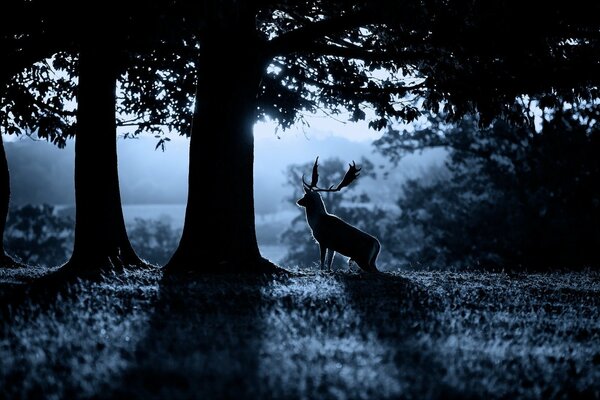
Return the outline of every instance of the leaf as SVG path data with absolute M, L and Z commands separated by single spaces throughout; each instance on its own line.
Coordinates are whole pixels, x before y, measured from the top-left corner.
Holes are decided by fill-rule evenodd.
M 165 151 L 165 139 L 163 138 L 158 141 L 155 147 L 155 151 L 156 150 L 160 147 L 163 152 Z

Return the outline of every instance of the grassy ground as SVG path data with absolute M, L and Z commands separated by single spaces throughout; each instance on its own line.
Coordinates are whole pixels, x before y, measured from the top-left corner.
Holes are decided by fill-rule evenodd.
M 458 398 L 600 398 L 600 274 L 592 272 L 516 275 L 481 273 L 419 272 L 388 273 L 372 276 L 348 273 L 301 273 L 291 277 L 202 277 L 187 281 L 162 278 L 159 271 L 108 277 L 103 283 L 78 282 L 60 293 L 51 293 L 17 304 L 12 300 L 19 280 L 29 272 L 2 270 L 0 290 L 4 311 L 0 325 L 0 398 L 288 398 L 313 399 Z

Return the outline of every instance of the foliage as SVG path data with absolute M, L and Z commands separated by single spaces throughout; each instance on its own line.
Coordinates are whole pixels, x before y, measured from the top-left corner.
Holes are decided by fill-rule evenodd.
M 523 123 L 524 111 L 520 99 L 524 93 L 552 107 L 564 102 L 598 97 L 598 24 L 594 16 L 600 13 L 600 4 L 579 0 L 575 3 L 528 4 L 512 1 L 490 3 L 484 0 L 472 1 L 311 1 L 301 3 L 285 1 L 248 2 L 243 4 L 210 1 L 202 8 L 194 2 L 164 0 L 146 3 L 130 0 L 103 14 L 103 23 L 112 27 L 106 37 L 114 42 L 119 65 L 121 96 L 117 105 L 120 125 L 134 128 L 135 134 L 146 131 L 157 134 L 159 146 L 164 146 L 166 132 L 189 133 L 199 50 L 204 42 L 216 36 L 212 28 L 221 29 L 230 14 L 250 12 L 255 22 L 246 34 L 257 36 L 257 52 L 261 54 L 265 73 L 257 94 L 258 117 L 276 120 L 285 128 L 303 119 L 303 114 L 321 109 L 332 115 L 348 112 L 350 121 L 369 120 L 371 127 L 382 130 L 390 119 L 414 120 L 423 109 L 437 112 L 442 108 L 450 119 L 456 120 L 469 113 L 478 113 L 481 124 L 488 125 L 496 116 Z M 43 87 L 52 86 L 52 78 L 32 79 L 41 70 L 61 69 L 74 79 L 78 47 L 96 23 L 96 18 L 85 13 L 73 24 L 63 13 L 50 11 L 42 2 L 11 0 L 15 24 L 6 24 L 0 32 L 0 49 L 13 64 L 12 85 L 16 93 L 7 93 L 9 103 L 18 102 L 27 90 L 38 95 L 16 108 L 20 116 L 15 122 L 22 127 L 36 123 L 35 114 L 20 112 L 19 107 L 26 107 L 43 114 L 53 128 L 41 136 L 55 140 L 59 127 L 67 128 L 60 110 L 68 101 L 73 88 L 62 88 L 51 98 L 53 113 L 44 105 Z M 37 72 L 28 69 L 33 63 L 58 56 L 51 64 L 36 64 Z M 79 10 L 82 6 L 69 0 L 58 3 Z M 26 71 L 27 82 L 18 82 L 19 71 Z M 145 12 L 143 18 L 138 14 L 141 6 Z
M 527 127 L 515 128 L 499 122 L 489 129 L 480 130 L 469 120 L 453 129 L 440 131 L 432 129 L 426 132 L 395 132 L 377 143 L 381 150 L 393 158 L 413 149 L 431 146 L 446 146 L 449 150 L 447 170 L 428 182 L 418 179 L 409 180 L 403 187 L 404 192 L 398 203 L 402 214 L 388 229 L 395 231 L 411 230 L 420 239 L 420 245 L 410 250 L 400 244 L 390 249 L 395 256 L 416 264 L 441 267 L 456 266 L 543 269 L 555 267 L 576 268 L 599 265 L 600 227 L 600 133 L 597 107 L 578 110 L 561 110 L 545 121 L 539 132 Z
M 374 2 L 352 1 L 267 2 L 267 6 L 259 11 L 259 29 L 268 40 L 266 47 L 275 56 L 261 88 L 260 111 L 285 127 L 302 117 L 303 112 L 322 108 L 333 115 L 348 110 L 351 120 L 369 120 L 370 126 L 376 129 L 384 128 L 388 120 L 396 118 L 411 121 L 424 109 L 438 113 L 442 108 L 450 119 L 457 120 L 467 113 L 478 113 L 481 124 L 486 125 L 498 116 L 520 124 L 525 115 L 520 99 L 523 93 L 552 105 L 597 96 L 598 63 L 598 22 L 591 16 L 599 13 L 600 5 L 583 2 L 545 4 L 538 2 L 525 4 L 514 1 L 408 1 L 400 2 L 391 0 Z
M 61 215 L 52 205 L 27 205 L 10 210 L 5 233 L 5 246 L 8 252 L 15 256 L 26 264 L 50 267 L 59 265 L 65 262 L 71 254 L 73 246 L 74 234 L 74 221 L 70 215 Z M 164 265 L 172 254 L 178 244 L 180 233 L 177 229 L 172 227 L 172 222 L 166 215 L 156 219 L 145 219 L 137 218 L 128 227 L 128 231 L 133 247 L 141 258 L 154 265 Z
M 339 192 L 329 193 L 320 193 L 329 213 L 334 214 L 353 225 L 373 235 L 379 239 L 385 251 L 391 238 L 384 234 L 385 222 L 390 213 L 374 204 L 370 195 L 365 191 L 357 192 L 357 186 L 365 179 L 377 179 L 373 164 L 364 158 L 356 165 L 361 168 L 360 176 L 356 182 Z M 311 233 L 306 220 L 304 209 L 299 207 L 298 214 L 292 221 L 290 226 L 282 233 L 281 242 L 288 247 L 288 253 L 281 262 L 285 265 L 319 265 L 319 248 Z M 329 187 L 341 182 L 348 167 L 340 159 L 319 160 L 319 187 Z M 288 200 L 294 203 L 303 196 L 302 181 L 302 176 L 310 173 L 314 163 L 310 162 L 305 164 L 288 166 L 287 182 L 293 190 L 293 195 Z M 378 259 L 378 265 L 390 261 L 383 250 Z M 340 268 L 341 255 L 337 255 L 334 261 L 334 267 Z M 341 268 L 348 268 L 344 264 Z
M 128 228 L 128 232 L 132 245 L 139 256 L 143 259 L 152 264 L 161 266 L 166 264 L 177 247 L 181 233 L 178 229 L 173 228 L 171 219 L 165 215 L 157 219 L 146 219 L 136 218 L 132 224 Z
M 67 138 L 72 137 L 75 132 L 75 113 L 70 105 L 75 101 L 75 87 L 68 74 L 73 74 L 74 62 L 68 54 L 59 53 L 46 60 L 29 65 L 18 71 L 7 83 L 0 93 L 0 132 L 4 134 L 20 135 L 24 134 L 44 139 L 49 141 L 61 148 L 65 147 Z
M 104 40 L 111 43 L 111 64 L 116 66 L 119 78 L 119 98 L 116 106 L 119 126 L 135 128 L 128 134 L 155 133 L 163 146 L 168 139 L 164 135 L 175 130 L 187 133 L 191 122 L 191 105 L 195 78 L 193 61 L 197 56 L 197 44 L 189 30 L 196 23 L 194 16 L 162 11 L 174 3 L 168 0 L 150 3 L 131 0 L 125 2 L 117 8 L 104 10 L 101 18 L 90 14 L 77 3 L 69 0 L 59 1 L 50 9 L 42 2 L 32 2 L 25 0 L 11 0 L 12 7 L 7 6 L 7 20 L 21 21 L 2 25 L 0 29 L 0 50 L 7 61 L 0 69 L 0 131 L 9 134 L 28 134 L 48 140 L 63 148 L 67 139 L 76 133 L 76 94 L 78 71 L 78 52 L 97 31 L 98 23 L 112 28 L 103 31 Z M 83 11 L 76 21 L 59 11 L 61 8 Z M 139 15 L 139 7 L 145 8 L 144 16 Z
M 59 216 L 54 207 L 46 204 L 40 206 L 26 205 L 10 211 L 5 232 L 5 248 L 24 263 L 31 265 L 56 266 L 65 262 L 72 251 L 74 222 L 69 216 Z
M 219 135 L 218 148 L 252 150 L 250 140 L 236 143 L 231 132 L 250 132 L 255 117 L 274 120 L 286 128 L 303 119 L 303 115 L 320 109 L 329 114 L 348 113 L 351 121 L 366 120 L 373 129 L 382 129 L 393 119 L 412 121 L 424 110 L 437 113 L 442 109 L 449 120 L 455 121 L 467 114 L 477 114 L 479 125 L 486 126 L 499 116 L 515 124 L 525 124 L 528 108 L 522 104 L 526 95 L 545 106 L 559 108 L 565 101 L 574 103 L 598 98 L 598 16 L 600 3 L 581 0 L 552 4 L 478 0 L 467 2 L 456 0 L 394 1 L 277 1 L 241 2 L 209 0 L 205 2 L 162 0 L 147 2 L 130 0 L 92 15 L 83 4 L 66 0 L 49 6 L 40 1 L 10 0 L 16 11 L 6 9 L 6 19 L 28 14 L 29 20 L 1 26 L 0 51 L 8 56 L 30 54 L 32 58 L 7 57 L 11 71 L 0 75 L 3 89 L 6 78 L 19 87 L 6 93 L 3 103 L 17 112 L 5 111 L 0 117 L 9 133 L 37 126 L 38 134 L 62 145 L 73 121 L 62 115 L 74 92 L 76 51 L 97 41 L 99 30 L 109 55 L 106 74 L 116 73 L 124 92 L 116 105 L 120 125 L 136 125 L 135 133 L 147 130 L 157 134 L 157 148 L 164 148 L 168 131 L 190 132 L 193 93 L 197 93 L 195 115 L 203 114 L 202 104 L 214 104 L 213 109 L 223 110 L 223 116 L 205 113 L 207 125 L 196 124 L 202 135 Z M 41 60 L 47 60 L 58 54 L 67 54 L 51 67 L 65 70 L 69 77 L 61 83 L 68 87 L 49 91 L 46 70 L 38 78 L 28 71 L 20 82 L 18 74 Z M 251 174 L 237 176 L 234 169 L 224 169 L 210 186 L 219 192 L 222 186 L 250 188 Z M 193 88 L 197 76 L 211 76 L 209 87 Z M 219 63 L 241 68 L 245 73 L 223 74 Z M 205 57 L 207 70 L 202 71 L 201 58 L 217 48 L 219 57 Z M 192 174 L 190 194 L 204 183 Z M 42 104 L 50 104 L 57 114 L 48 114 Z M 70 19 L 63 9 L 72 9 L 78 18 Z M 251 229 L 252 218 L 237 222 Z M 226 204 L 230 215 L 240 204 Z M 26 103 L 19 103 L 23 93 L 27 93 Z M 244 97 L 234 94 L 243 87 Z M 228 111 L 226 105 L 238 107 Z M 238 113 L 250 109 L 249 115 Z M 251 208 L 250 200 L 242 203 Z

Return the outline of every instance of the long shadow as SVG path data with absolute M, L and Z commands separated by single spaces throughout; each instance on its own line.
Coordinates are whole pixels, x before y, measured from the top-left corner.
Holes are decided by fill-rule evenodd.
M 150 302 L 146 293 L 138 285 L 141 273 L 116 275 L 103 279 L 82 281 L 70 279 L 51 281 L 41 279 L 29 284 L 5 279 L 0 288 L 4 293 L 0 323 L 0 341 L 2 345 L 2 367 L 0 371 L 0 398 L 82 398 L 90 396 L 95 387 L 112 377 L 122 363 L 123 355 L 132 347 L 127 342 L 143 323 L 145 308 L 138 305 Z M 158 271 L 154 271 L 154 283 L 158 278 Z
M 103 270 L 87 272 L 85 270 L 80 273 L 73 273 L 73 271 L 65 271 L 63 267 L 46 268 L 42 267 L 27 266 L 10 272 L 4 270 L 0 281 L 0 322 L 10 323 L 11 316 L 23 309 L 36 308 L 43 311 L 54 305 L 57 298 L 67 298 L 76 296 L 76 291 L 72 288 L 82 282 L 94 282 L 98 283 L 104 281 L 106 276 L 113 272 Z
M 159 292 L 143 339 L 139 341 L 129 367 L 121 374 L 119 381 L 110 382 L 100 397 L 105 398 L 173 398 L 259 398 L 257 378 L 262 330 L 262 314 L 261 289 L 271 281 L 270 275 L 180 275 L 176 276 L 163 276 L 159 285 Z
M 408 279 L 393 273 L 366 274 L 362 273 L 338 273 L 337 277 L 344 287 L 352 307 L 359 314 L 360 322 L 365 328 L 373 331 L 379 342 L 390 350 L 389 357 L 393 357 L 393 362 L 397 369 L 400 382 L 404 389 L 402 397 L 435 399 L 440 398 L 461 398 L 461 395 L 442 383 L 446 370 L 432 349 L 427 345 L 431 337 L 435 337 L 439 328 L 439 323 L 436 314 L 442 310 L 441 300 L 434 294 Z
M 79 281 L 76 276 L 60 277 L 56 274 L 57 269 L 28 266 L 10 271 L 4 270 L 0 279 L 0 322 L 9 323 L 12 315 L 19 312 L 20 308 L 26 307 L 30 308 L 35 307 L 43 309 L 53 304 L 55 299 L 59 296 L 68 296 L 72 293 L 71 286 Z

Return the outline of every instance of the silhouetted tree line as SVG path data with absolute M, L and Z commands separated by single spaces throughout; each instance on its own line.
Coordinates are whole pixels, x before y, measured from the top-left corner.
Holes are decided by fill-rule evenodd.
M 480 129 L 472 119 L 467 119 L 452 127 L 440 126 L 439 121 L 433 121 L 433 127 L 415 131 L 391 131 L 375 143 L 377 149 L 396 163 L 406 154 L 428 148 L 443 147 L 449 151 L 444 166 L 434 166 L 421 177 L 409 179 L 398 191 L 397 208 L 385 210 L 377 207 L 377 198 L 366 194 L 331 194 L 324 199 L 330 210 L 378 236 L 383 246 L 387 267 L 437 268 L 473 268 L 523 270 L 600 267 L 600 160 L 600 125 L 588 122 L 597 120 L 600 107 L 558 110 L 543 120 L 540 131 L 530 127 L 515 127 L 499 121 L 486 129 Z M 310 236 L 303 215 L 299 214 L 281 240 L 290 247 L 284 262 L 290 264 L 309 265 L 318 259 L 318 248 Z M 345 166 L 338 160 L 321 161 L 323 177 L 339 175 Z M 288 173 L 290 186 L 298 182 L 302 173 L 310 170 L 310 164 L 290 167 Z M 367 174 L 376 180 L 371 164 L 363 160 Z M 297 188 L 293 196 L 300 196 Z
M 597 123 L 589 124 L 590 117 L 597 118 L 599 110 L 557 110 L 550 119 L 545 119 L 539 132 L 530 127 L 515 128 L 499 121 L 488 129 L 480 130 L 470 119 L 440 136 L 440 132 L 429 131 L 421 136 L 421 145 L 445 145 L 449 151 L 446 172 L 426 182 L 416 179 L 409 180 L 404 186 L 398 205 L 402 215 L 389 228 L 388 233 L 413 228 L 412 233 L 417 235 L 420 245 L 408 253 L 399 245 L 389 250 L 397 257 L 426 266 L 447 266 L 519 269 L 579 268 L 600 266 L 600 174 L 600 127 Z M 386 139 L 378 145 L 383 152 L 393 153 L 401 142 Z
M 600 3 L 580 0 L 561 3 L 502 1 L 309 1 L 150 1 L 128 0 L 98 8 L 76 1 L 10 0 L 3 2 L 0 24 L 0 126 L 4 134 L 33 134 L 63 147 L 66 137 L 75 136 L 75 235 L 72 255 L 61 271 L 73 275 L 96 275 L 103 270 L 145 266 L 132 247 L 125 226 L 120 198 L 116 146 L 117 126 L 132 126 L 135 134 L 145 131 L 156 133 L 160 148 L 168 141 L 167 131 L 190 135 L 190 157 L 187 208 L 181 241 L 166 267 L 168 271 L 233 272 L 274 270 L 274 266 L 261 256 L 256 240 L 253 191 L 253 124 L 259 119 L 269 118 L 284 128 L 302 120 L 304 113 L 320 110 L 333 114 L 348 112 L 351 121 L 367 120 L 373 129 L 383 129 L 393 120 L 413 121 L 424 111 L 436 113 L 442 109 L 447 120 L 457 121 L 465 115 L 475 115 L 483 127 L 498 119 L 525 125 L 528 109 L 521 104 L 524 94 L 540 102 L 543 108 L 559 109 L 563 104 L 598 98 L 600 74 L 598 26 Z M 4 232 L 10 193 L 9 174 L 3 147 L 0 151 L 0 231 Z M 17 266 L 1 248 L 2 266 Z
M 7 221 L 4 245 L 8 254 L 24 264 L 53 267 L 63 264 L 68 260 L 72 252 L 74 239 L 74 227 L 75 223 L 71 215 L 60 213 L 55 206 L 44 204 L 42 205 L 27 205 L 11 210 Z M 169 259 L 177 245 L 181 232 L 172 226 L 170 219 L 165 215 L 155 219 L 148 219 L 136 218 L 128 228 L 131 238 L 131 242 L 136 251 L 144 261 L 154 265 L 164 265 Z

